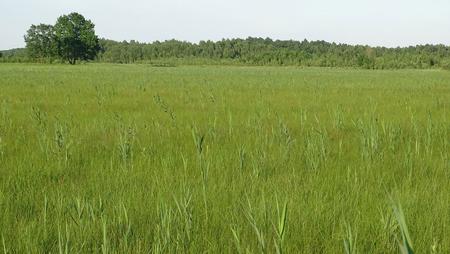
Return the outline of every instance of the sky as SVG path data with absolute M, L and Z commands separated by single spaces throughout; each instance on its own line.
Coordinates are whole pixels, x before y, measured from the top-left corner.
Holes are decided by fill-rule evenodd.
M 120 41 L 132 39 L 143 42 L 151 42 L 157 40 L 175 39 L 196 42 L 203 40 L 218 40 L 225 38 L 269 37 L 273 39 L 314 40 L 322 40 L 339 43 L 394 47 L 422 44 L 443 44 L 450 45 L 450 0 L 237 0 L 73 0 L 0 0 L 0 49 L 24 47 L 23 36 L 30 25 L 42 23 L 53 24 L 60 15 L 76 12 L 80 13 L 95 24 L 97 36 Z

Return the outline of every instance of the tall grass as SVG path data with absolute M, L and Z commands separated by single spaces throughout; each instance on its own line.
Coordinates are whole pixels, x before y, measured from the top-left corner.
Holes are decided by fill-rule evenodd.
M 434 70 L 369 71 L 345 69 L 234 67 L 187 67 L 167 68 L 142 65 L 109 65 L 91 64 L 75 66 L 0 64 L 0 223 L 1 251 L 6 253 L 328 253 L 450 253 L 450 183 L 450 127 L 449 117 L 450 95 L 450 72 Z M 387 193 L 396 193 L 396 202 L 390 202 Z

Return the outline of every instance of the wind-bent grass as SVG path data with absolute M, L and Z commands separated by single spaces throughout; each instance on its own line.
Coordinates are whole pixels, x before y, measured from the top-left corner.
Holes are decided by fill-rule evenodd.
M 398 240 L 401 254 L 412 254 L 414 253 L 412 243 L 411 236 L 410 236 L 404 213 L 400 203 L 395 201 L 391 198 L 392 205 L 393 207 L 393 211 L 400 229 L 400 232 L 402 240 L 401 242 L 399 241 Z
M 0 64 L 0 223 L 1 249 L 4 253 L 289 253 L 398 253 L 400 249 L 417 253 L 450 253 L 450 215 L 450 72 L 405 70 L 397 71 L 371 71 L 344 69 L 240 67 L 190 67 L 162 68 L 143 65 L 81 65 L 77 66 Z M 398 200 L 393 207 L 386 193 L 395 193 Z

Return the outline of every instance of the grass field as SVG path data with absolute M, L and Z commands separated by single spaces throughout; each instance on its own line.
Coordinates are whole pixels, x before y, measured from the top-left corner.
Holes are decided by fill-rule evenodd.
M 434 70 L 371 71 L 347 69 L 240 67 L 151 67 L 144 65 L 80 65 L 76 66 L 48 65 L 0 64 L 0 252 L 13 253 L 276 253 L 398 253 L 407 241 L 417 253 L 450 253 L 450 72 Z

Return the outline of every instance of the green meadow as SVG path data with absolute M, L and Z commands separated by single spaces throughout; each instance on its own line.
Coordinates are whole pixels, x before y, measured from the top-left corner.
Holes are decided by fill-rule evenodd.
M 438 70 L 367 70 L 328 68 L 199 66 L 159 67 L 144 65 L 87 64 L 73 66 L 59 65 L 0 64 L 0 253 L 360 253 L 450 253 L 450 72 Z

